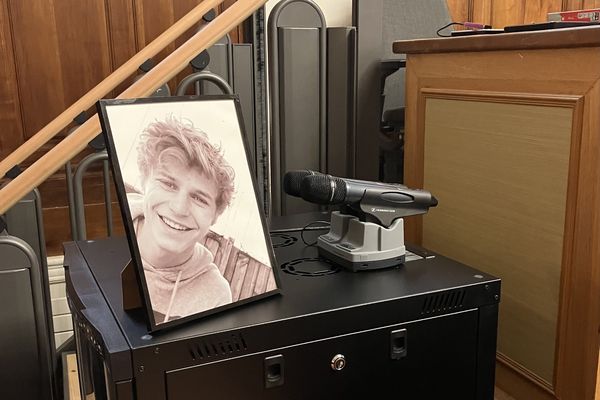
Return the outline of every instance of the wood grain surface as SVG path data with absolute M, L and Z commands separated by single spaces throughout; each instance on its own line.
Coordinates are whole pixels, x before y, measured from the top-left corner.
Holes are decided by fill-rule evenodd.
M 600 42 L 597 27 L 585 31 L 585 47 L 565 40 L 575 34 L 571 31 L 549 32 L 555 42 L 563 44 L 564 48 L 546 49 L 533 43 L 525 44 L 516 33 L 512 36 L 515 49 L 490 47 L 485 50 L 476 47 L 471 51 L 444 52 L 446 44 L 429 46 L 426 52 L 416 51 L 408 55 L 406 76 L 405 177 L 404 183 L 411 187 L 421 187 L 438 174 L 445 176 L 435 185 L 446 185 L 448 180 L 460 186 L 472 175 L 488 178 L 488 183 L 478 180 L 477 186 L 488 187 L 487 193 L 473 191 L 481 199 L 482 195 L 505 196 L 507 203 L 483 205 L 489 215 L 480 215 L 479 205 L 471 202 L 470 214 L 460 214 L 463 218 L 445 225 L 448 229 L 464 229 L 464 220 L 471 229 L 496 229 L 494 240 L 472 236 L 468 238 L 482 244 L 493 262 L 502 253 L 508 254 L 500 276 L 506 279 L 506 296 L 500 307 L 514 307 L 510 316 L 514 318 L 511 338 L 499 338 L 499 345 L 517 348 L 522 345 L 521 327 L 535 325 L 540 332 L 539 343 L 554 349 L 547 354 L 533 352 L 530 359 L 510 359 L 496 383 L 507 391 L 514 382 L 521 382 L 512 397 L 529 399 L 528 394 L 540 391 L 555 399 L 570 400 L 592 399 L 595 395 L 598 363 L 600 312 L 600 241 L 600 99 Z M 443 169 L 427 175 L 429 149 L 427 136 L 431 127 L 428 123 L 438 124 L 437 129 L 452 134 L 461 133 L 457 138 L 466 147 L 456 154 L 456 159 L 438 149 L 450 169 L 459 164 L 462 156 L 477 157 L 466 149 L 476 147 L 486 156 L 470 160 L 475 163 L 472 172 L 463 167 L 462 175 L 454 176 Z M 406 240 L 422 243 L 428 241 L 427 220 L 443 210 L 443 203 L 456 205 L 457 199 L 440 199 L 440 206 L 425 216 L 406 221 Z M 495 172 L 483 167 L 484 157 L 498 166 L 502 173 L 519 168 L 524 176 L 517 179 L 501 175 L 506 192 L 494 192 Z M 544 191 L 530 204 L 541 202 L 536 209 L 514 197 L 514 190 L 524 186 Z M 488 140 L 492 137 L 509 141 L 528 140 L 513 151 L 504 148 L 505 158 L 491 157 L 489 153 L 503 148 Z M 558 173 L 554 166 L 562 164 L 564 169 L 554 179 L 543 178 L 529 183 L 531 164 L 536 162 L 537 174 Z M 475 103 L 494 103 L 468 115 L 464 115 L 464 95 Z M 570 131 L 570 142 L 566 142 L 559 162 L 556 157 L 561 146 L 552 133 Z M 450 93 L 444 102 L 455 104 L 452 114 L 435 107 L 442 93 Z M 502 230 L 511 219 L 524 227 L 512 237 L 508 229 Z M 531 260 L 529 245 L 546 243 L 537 249 L 538 260 Z M 535 144 L 541 147 L 529 157 L 520 152 Z M 532 134 L 550 134 L 550 139 L 541 144 Z M 545 311 L 535 311 L 544 296 L 548 296 Z M 454 252 L 464 252 L 471 244 L 456 244 Z M 445 245 L 456 242 L 449 230 Z M 560 201 L 551 197 L 561 193 L 565 198 Z M 500 332 L 506 332 L 507 325 L 501 321 Z M 521 289 L 516 298 L 511 286 Z M 547 156 L 547 167 L 538 160 Z M 561 231 L 557 233 L 561 218 L 564 222 Z M 530 131 L 531 126 L 539 128 L 539 132 Z M 471 258 L 476 252 L 461 255 Z M 516 274 L 522 274 L 514 286 Z M 531 239 L 522 231 L 530 231 Z M 544 364 L 544 370 L 534 367 Z M 480 224 L 470 222 L 479 218 Z M 507 215 L 509 208 L 516 211 Z M 438 146 L 448 146 L 441 141 Z

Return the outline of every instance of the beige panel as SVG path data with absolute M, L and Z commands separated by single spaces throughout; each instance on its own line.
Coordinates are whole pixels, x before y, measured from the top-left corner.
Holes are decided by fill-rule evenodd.
M 67 331 L 65 332 L 55 333 L 55 348 L 57 349 L 73 336 L 73 331 Z
M 55 333 L 59 333 L 68 331 L 72 331 L 73 329 L 72 319 L 70 314 L 65 314 L 61 315 L 53 316 L 53 321 L 54 329 Z
M 439 200 L 439 205 L 423 218 L 423 243 L 425 247 L 502 278 L 502 298 L 500 309 L 498 351 L 551 384 L 553 378 L 568 166 L 573 108 L 561 107 L 428 98 L 426 102 L 424 188 L 431 191 Z
M 52 299 L 64 297 L 66 297 L 66 285 L 63 281 L 58 283 L 52 283 L 49 285 L 50 291 L 50 295 Z
M 70 312 L 67 299 L 68 298 L 65 297 L 61 298 L 52 299 L 51 302 L 52 315 L 55 316 L 66 314 L 69 314 Z

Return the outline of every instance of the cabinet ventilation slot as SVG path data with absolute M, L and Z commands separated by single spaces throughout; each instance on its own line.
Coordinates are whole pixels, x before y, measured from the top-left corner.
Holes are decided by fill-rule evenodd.
M 232 334 L 224 337 L 213 340 L 200 341 L 194 344 L 190 349 L 190 354 L 193 360 L 197 360 L 212 359 L 231 355 L 235 353 L 244 353 L 247 349 L 246 343 L 241 334 Z
M 439 312 L 454 310 L 462 308 L 466 292 L 465 290 L 454 290 L 427 296 L 424 301 L 421 314 L 429 314 Z

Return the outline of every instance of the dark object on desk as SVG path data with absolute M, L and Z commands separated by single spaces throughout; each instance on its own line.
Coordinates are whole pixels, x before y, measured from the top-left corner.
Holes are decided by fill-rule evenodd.
M 340 211 L 331 212 L 330 232 L 318 237 L 316 244 L 319 249 L 319 255 L 335 263 L 357 272 L 398 266 L 404 262 L 406 251 L 404 240 L 404 217 L 428 213 L 428 208 L 437 206 L 437 199 L 425 190 L 410 189 L 403 185 L 336 177 L 316 171 L 305 170 L 287 171 L 284 177 L 284 189 L 287 194 L 298 197 L 302 197 L 305 201 L 325 205 L 341 205 Z
M 456 30 L 451 32 L 451 36 L 453 37 L 460 36 L 483 35 L 492 34 L 504 33 L 504 29 L 478 29 L 474 30 Z
M 147 335 L 142 316 L 123 312 L 120 293 L 120 270 L 129 257 L 126 241 L 114 239 L 66 244 L 67 292 L 74 319 L 80 367 L 82 395 L 94 394 L 97 400 L 109 398 L 150 400 L 157 399 L 181 400 L 202 397 L 213 399 L 339 399 L 380 398 L 399 389 L 405 398 L 454 398 L 484 400 L 493 400 L 497 320 L 500 280 L 440 256 L 413 260 L 398 268 L 366 273 L 351 273 L 319 258 L 316 248 L 303 245 L 298 232 L 272 233 L 272 238 L 286 295 L 258 302 L 151 336 Z
M 453 35 L 455 31 L 451 31 L 450 34 L 441 33 L 445 30 L 451 27 L 461 26 L 467 29 L 458 32 L 472 32 L 472 34 L 476 34 L 477 31 L 484 30 L 488 30 L 492 28 L 492 26 L 484 24 L 471 22 L 450 22 L 437 30 L 436 35 L 440 37 L 449 37 Z
M 508 26 L 504 28 L 504 31 L 508 33 L 515 32 L 533 31 L 544 30 L 557 29 L 578 27 L 594 25 L 599 25 L 599 22 L 574 22 L 557 21 L 553 22 L 548 22 L 520 25 Z

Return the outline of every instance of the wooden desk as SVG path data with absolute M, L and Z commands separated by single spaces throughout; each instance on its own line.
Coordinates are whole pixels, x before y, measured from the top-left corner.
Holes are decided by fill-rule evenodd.
M 407 238 L 435 251 L 501 277 L 503 282 L 498 344 L 497 385 L 519 399 L 591 399 L 595 397 L 599 348 L 600 300 L 600 26 L 575 29 L 394 42 L 393 52 L 407 54 L 406 90 L 405 179 L 407 186 L 427 188 L 439 199 L 439 206 L 424 216 L 407 223 Z

